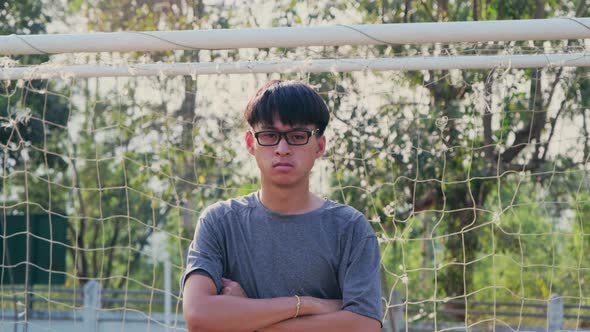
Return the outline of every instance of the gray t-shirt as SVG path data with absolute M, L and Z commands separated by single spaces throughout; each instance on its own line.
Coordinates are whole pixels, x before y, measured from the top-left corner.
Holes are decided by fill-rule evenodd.
M 239 283 L 249 298 L 271 298 L 297 295 L 343 300 L 343 309 L 376 319 L 381 322 L 382 316 L 380 276 L 380 258 L 378 242 L 373 229 L 363 215 L 352 207 L 327 200 L 321 208 L 304 214 L 286 215 L 273 212 L 262 205 L 256 192 L 239 198 L 217 203 L 207 208 L 199 219 L 193 240 L 188 251 L 186 270 L 180 281 L 183 288 L 186 276 L 192 273 L 206 274 L 214 281 L 219 295 L 222 287 L 222 277 L 228 278 Z

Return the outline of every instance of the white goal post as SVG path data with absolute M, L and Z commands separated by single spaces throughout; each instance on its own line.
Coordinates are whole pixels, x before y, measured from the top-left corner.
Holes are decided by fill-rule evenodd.
M 199 213 L 208 205 L 258 189 L 255 161 L 243 146 L 244 131 L 243 108 L 259 84 L 269 79 L 300 80 L 316 89 L 330 109 L 329 146 L 310 177 L 310 188 L 324 197 L 356 207 L 373 224 L 381 250 L 381 275 L 386 325 L 393 331 L 407 330 L 552 330 L 590 326 L 590 283 L 583 281 L 590 271 L 584 259 L 590 245 L 590 234 L 583 222 L 590 218 L 590 86 L 590 18 L 565 17 L 535 20 L 452 22 L 301 27 L 0 36 L 0 237 L 28 240 L 24 259 L 15 259 L 5 248 L 0 269 L 0 330 L 38 325 L 68 332 L 84 327 L 89 332 L 107 327 L 128 331 L 170 331 L 184 328 L 179 280 Z M 65 252 L 65 268 L 46 267 L 33 260 L 32 240 L 48 242 L 50 255 Z M 52 225 L 66 225 L 65 238 L 37 236 L 31 225 L 31 215 L 45 214 Z M 19 266 L 48 273 L 48 287 L 9 279 Z M 23 228 L 7 229 L 8 219 Z
M 551 19 L 498 21 L 415 23 L 368 25 L 341 25 L 317 27 L 295 27 L 205 30 L 121 32 L 78 34 L 30 35 L 18 35 L 0 36 L 0 55 L 45 54 L 84 52 L 112 52 L 184 50 L 285 47 L 397 44 L 421 44 L 428 43 L 538 40 L 583 39 L 590 38 L 590 18 L 561 17 Z
M 311 27 L 234 29 L 176 31 L 158 31 L 39 35 L 18 35 L 0 36 L 0 55 L 47 54 L 82 52 L 108 52 L 153 51 L 188 49 L 205 49 L 209 50 L 242 48 L 285 47 L 397 44 L 417 44 L 443 42 L 477 42 L 535 40 L 590 39 L 590 18 L 563 17 L 550 19 L 502 21 L 424 23 Z M 140 76 L 201 75 L 288 72 L 312 73 L 317 72 L 345 72 L 371 70 L 426 70 L 563 67 L 568 66 L 585 67 L 590 66 L 590 56 L 584 52 L 554 54 L 523 54 L 425 56 L 381 58 L 314 59 L 275 61 L 252 61 L 188 63 L 61 65 L 57 64 L 23 67 L 7 64 L 0 68 L 0 80 L 68 78 Z
M 489 56 L 442 56 L 420 57 L 379 58 L 369 59 L 356 58 L 344 59 L 324 59 L 293 61 L 243 61 L 223 63 L 169 63 L 118 65 L 76 65 L 66 66 L 54 65 L 0 69 L 0 80 L 70 78 L 84 78 L 101 76 L 106 77 L 165 76 L 174 76 L 183 75 L 190 76 L 203 75 L 265 73 L 283 72 L 313 73 L 324 72 L 349 72 L 370 70 L 375 71 L 432 70 L 467 69 L 522 68 L 571 67 L 590 67 L 590 54 L 580 53 L 566 54 L 509 55 Z

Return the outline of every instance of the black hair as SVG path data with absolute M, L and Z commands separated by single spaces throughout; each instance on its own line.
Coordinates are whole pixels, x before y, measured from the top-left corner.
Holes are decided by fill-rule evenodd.
M 323 135 L 325 129 L 329 121 L 330 116 L 328 107 L 318 93 L 310 85 L 297 81 L 289 81 L 271 80 L 261 86 L 247 104 L 244 114 L 246 120 L 252 127 L 258 124 L 272 126 L 276 115 L 283 124 L 291 126 L 314 124 L 318 130 L 319 136 Z

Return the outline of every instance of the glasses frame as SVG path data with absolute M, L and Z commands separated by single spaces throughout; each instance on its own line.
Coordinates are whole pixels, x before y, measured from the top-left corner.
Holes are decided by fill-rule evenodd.
M 288 145 L 295 146 L 300 146 L 308 144 L 311 137 L 319 131 L 317 128 L 313 130 L 303 129 L 295 129 L 287 131 L 267 130 L 256 132 L 252 132 L 259 146 L 274 146 L 278 145 L 283 137 Z M 293 132 L 305 132 L 307 135 L 307 139 L 305 143 L 297 144 L 291 143 L 286 135 Z M 273 144 L 262 144 L 259 139 L 259 135 L 263 134 L 266 133 L 274 133 L 279 135 L 277 142 Z

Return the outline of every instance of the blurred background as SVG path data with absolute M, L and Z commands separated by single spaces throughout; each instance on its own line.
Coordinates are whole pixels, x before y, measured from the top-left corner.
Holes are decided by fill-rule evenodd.
M 199 213 L 211 203 L 258 190 L 257 168 L 242 145 L 246 126 L 241 116 L 249 96 L 267 79 L 296 79 L 308 82 L 318 90 L 331 110 L 327 153 L 313 171 L 313 189 L 325 197 L 354 206 L 369 218 L 381 242 L 384 330 L 551 330 L 554 323 L 571 330 L 590 329 L 590 204 L 589 175 L 590 75 L 586 67 L 519 68 L 335 72 L 309 73 L 295 70 L 264 74 L 238 74 L 76 78 L 66 72 L 58 79 L 0 81 L 0 220 L 2 228 L 2 258 L 0 274 L 0 330 L 150 330 L 184 329 L 178 283 Z M 81 0 L 68 1 L 4 0 L 0 2 L 0 35 L 170 30 L 191 30 L 434 22 L 508 20 L 590 16 L 590 1 L 510 0 L 211 1 Z M 87 64 L 126 65 L 153 63 L 268 61 L 426 56 L 588 53 L 589 39 L 567 40 L 310 47 L 39 55 L 13 55 L 0 58 L 0 68 Z

